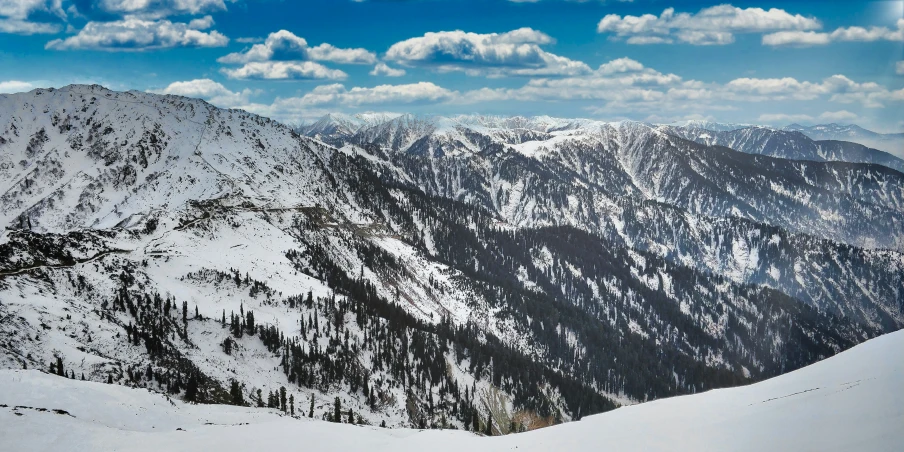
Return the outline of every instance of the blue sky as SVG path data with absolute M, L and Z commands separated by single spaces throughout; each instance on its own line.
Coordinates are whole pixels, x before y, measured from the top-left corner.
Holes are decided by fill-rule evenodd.
M 320 0 L 298 1 L 256 0 L 0 0 L 0 93 L 73 83 L 99 83 L 117 90 L 131 89 L 201 97 L 219 106 L 244 109 L 290 123 L 305 122 L 329 112 L 406 112 L 448 115 L 466 113 L 630 119 L 657 122 L 697 119 L 776 125 L 791 123 L 855 123 L 881 132 L 904 131 L 904 1 L 706 2 L 701 1 L 497 0 Z

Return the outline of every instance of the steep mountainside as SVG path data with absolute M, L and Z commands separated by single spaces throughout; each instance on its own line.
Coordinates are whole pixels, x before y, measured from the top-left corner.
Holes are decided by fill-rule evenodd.
M 0 364 L 7 368 L 35 367 L 90 380 L 144 387 L 191 401 L 273 406 L 292 401 L 299 411 L 334 420 L 337 402 L 343 417 L 375 425 L 490 429 L 496 433 L 536 428 L 644 400 L 755 381 L 796 369 L 904 324 L 901 201 L 904 175 L 880 166 L 781 160 L 696 144 L 635 123 L 608 124 L 540 118 L 327 117 L 306 137 L 278 123 L 242 111 L 218 109 L 198 100 L 77 85 L 0 97 L 0 221 L 7 226 L 0 238 Z
M 667 135 L 637 123 L 568 126 L 554 133 L 521 129 L 491 129 L 482 122 L 423 121 L 412 131 L 395 122 L 381 127 L 409 138 L 367 143 L 372 130 L 364 130 L 343 151 L 373 165 L 385 180 L 438 196 L 484 207 L 502 222 L 520 228 L 569 225 L 683 265 L 719 274 L 740 283 L 766 284 L 819 306 L 870 320 L 873 325 L 892 325 L 900 322 L 901 254 L 895 251 L 870 250 L 841 245 L 819 237 L 827 237 L 873 247 L 885 246 L 900 250 L 902 174 L 880 166 L 806 162 L 747 155 L 718 147 L 708 147 Z M 528 142 L 519 139 L 529 133 L 542 136 Z M 504 139 L 517 133 L 520 138 L 512 144 Z M 839 256 L 826 262 L 825 255 Z M 825 285 L 827 278 L 838 283 Z

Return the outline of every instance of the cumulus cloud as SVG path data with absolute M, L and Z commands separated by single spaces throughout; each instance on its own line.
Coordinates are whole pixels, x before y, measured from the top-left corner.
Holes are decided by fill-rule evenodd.
M 799 81 L 791 77 L 763 79 L 749 78 L 741 78 L 733 80 L 726 84 L 726 96 L 733 100 L 754 101 L 795 100 L 812 100 L 822 96 L 829 96 L 830 101 L 842 103 L 859 103 L 868 108 L 883 108 L 886 102 L 904 99 L 904 90 L 892 91 L 874 82 L 858 83 L 843 75 L 834 75 L 819 82 Z
M 730 81 L 725 87 L 727 94 L 734 100 L 759 101 L 792 100 L 812 100 L 822 96 L 829 96 L 829 100 L 842 103 L 861 103 L 864 107 L 873 108 L 882 108 L 886 101 L 897 100 L 895 92 L 891 92 L 886 88 L 874 82 L 858 83 L 843 75 L 834 75 L 819 82 L 799 81 L 792 77 L 763 79 L 751 78 L 741 78 Z
M 835 75 L 819 81 L 803 81 L 792 78 L 738 78 L 726 83 L 703 82 L 696 80 L 687 80 L 675 74 L 663 73 L 630 58 L 620 58 L 603 64 L 592 73 L 575 77 L 535 78 L 518 88 L 478 89 L 463 93 L 449 102 L 460 104 L 511 101 L 535 102 L 568 101 L 592 103 L 587 109 L 594 114 L 609 116 L 631 114 L 664 115 L 686 115 L 707 112 L 737 110 L 742 103 L 764 103 L 782 101 L 810 101 L 817 100 L 849 104 L 855 103 L 867 108 L 880 108 L 893 102 L 904 101 L 904 89 L 893 91 L 872 82 L 857 82 L 843 75 Z M 817 118 L 827 121 L 853 120 L 853 113 L 842 110 L 822 114 Z
M 784 125 L 790 123 L 814 123 L 824 121 L 841 122 L 854 120 L 859 117 L 857 114 L 844 110 L 832 112 L 824 112 L 815 117 L 807 114 L 788 114 L 784 113 L 766 114 L 759 115 L 758 122 L 770 125 Z
M 200 98 L 220 107 L 228 108 L 241 106 L 247 104 L 250 98 L 255 92 L 247 88 L 241 91 L 235 92 L 231 91 L 221 84 L 210 79 L 198 79 L 194 80 L 173 82 L 164 89 L 151 91 L 160 94 L 168 94 L 196 98 Z
M 262 62 L 250 62 L 238 68 L 224 68 L 220 70 L 231 79 L 255 80 L 302 80 L 325 79 L 345 79 L 348 75 L 340 70 L 332 69 L 312 61 L 266 61 Z
M 559 78 L 539 78 L 530 80 L 525 86 L 515 89 L 489 90 L 477 90 L 463 97 L 463 101 L 507 100 L 601 100 L 613 102 L 624 102 L 635 101 L 654 102 L 663 99 L 668 88 L 684 86 L 682 78 L 674 74 L 665 74 L 646 67 L 638 61 L 627 58 L 620 58 L 601 65 L 598 69 L 582 76 Z
M 522 28 L 504 33 L 477 34 L 460 31 L 433 32 L 393 44 L 386 53 L 386 59 L 408 66 L 428 67 L 441 72 L 462 71 L 469 75 L 510 76 L 558 76 L 577 75 L 591 72 L 586 64 L 547 52 L 540 47 L 554 42 L 552 38 L 544 33 L 528 28 Z
M 762 41 L 763 45 L 778 46 L 805 46 L 824 45 L 833 42 L 864 42 L 889 41 L 904 42 L 904 18 L 897 20 L 895 29 L 884 27 L 842 27 L 830 32 L 815 32 L 789 31 L 772 33 L 763 36 Z
M 393 85 L 381 85 L 373 87 L 357 87 L 347 88 L 341 84 L 331 84 L 318 86 L 302 97 L 278 98 L 271 104 L 249 104 L 241 108 L 265 116 L 288 122 L 296 122 L 318 117 L 340 107 L 351 108 L 381 106 L 438 103 L 448 102 L 459 96 L 458 92 L 449 90 L 429 82 L 422 82 L 413 84 Z
M 788 114 L 780 113 L 778 114 L 763 114 L 759 116 L 758 121 L 763 124 L 774 125 L 778 125 L 797 122 L 812 122 L 814 118 L 812 116 L 804 114 Z
M 13 93 L 24 92 L 29 91 L 37 87 L 29 82 L 10 80 L 12 81 L 6 81 L 0 82 L 0 93 Z
M 0 33 L 22 34 L 24 35 L 54 33 L 61 31 L 61 25 L 56 23 L 30 21 L 29 17 L 36 13 L 48 13 L 65 19 L 65 14 L 62 9 L 60 0 L 0 0 Z
M 419 82 L 414 84 L 392 85 L 387 84 L 373 87 L 354 87 L 348 90 L 341 84 L 324 85 L 316 88 L 310 93 L 303 96 L 299 101 L 306 105 L 333 105 L 356 106 L 364 105 L 385 104 L 435 103 L 451 100 L 457 93 L 429 82 Z
M 78 14 L 91 18 L 103 19 L 112 16 L 124 16 L 139 17 L 145 19 L 159 19 L 175 15 L 194 15 L 227 10 L 226 2 L 222 0 L 98 0 L 92 1 L 82 0 L 73 2 L 74 10 Z
M 286 30 L 281 30 L 270 34 L 263 43 L 255 44 L 241 52 L 230 53 L 216 60 L 223 64 L 242 64 L 240 68 L 224 68 L 220 70 L 229 77 L 237 79 L 280 80 L 293 79 L 345 79 L 348 75 L 340 70 L 328 68 L 317 61 L 345 64 L 374 64 L 377 60 L 375 54 L 365 49 L 359 48 L 344 49 L 325 43 L 310 48 L 306 40 Z
M 146 20 L 132 17 L 121 20 L 106 22 L 89 22 L 76 35 L 51 41 L 44 47 L 55 50 L 95 50 L 118 51 L 137 51 L 163 49 L 177 47 L 222 47 L 228 43 L 228 38 L 215 30 L 207 32 L 193 27 L 212 25 L 212 19 L 207 18 L 189 23 L 174 23 L 167 20 Z
M 218 59 L 219 63 L 230 64 L 243 64 L 253 62 L 280 61 L 304 61 L 308 60 L 323 61 L 345 64 L 372 64 L 376 62 L 376 55 L 368 50 L 360 48 L 342 49 L 326 43 L 310 48 L 306 40 L 286 30 L 280 30 L 269 35 L 263 43 L 256 44 L 241 52 L 231 53 Z
M 647 14 L 638 16 L 610 14 L 601 19 L 597 27 L 598 33 L 609 33 L 616 39 L 625 39 L 628 44 L 670 44 L 675 42 L 696 45 L 724 45 L 734 42 L 736 33 L 761 33 L 786 30 L 817 30 L 822 26 L 817 19 L 789 13 L 783 9 L 741 8 L 726 4 L 701 9 L 698 13 L 676 13 L 674 8 L 667 8 L 658 16 Z
M 825 112 L 819 115 L 819 120 L 830 121 L 851 121 L 857 119 L 859 116 L 856 114 L 846 110 L 839 110 L 841 111 L 829 112 Z
M 395 77 L 404 76 L 407 72 L 403 69 L 399 69 L 390 67 L 383 62 L 379 62 L 369 74 L 376 76 L 380 76 Z

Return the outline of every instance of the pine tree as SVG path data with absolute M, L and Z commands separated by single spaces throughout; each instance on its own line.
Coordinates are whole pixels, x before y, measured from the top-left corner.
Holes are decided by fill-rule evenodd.
M 188 381 L 186 385 L 185 396 L 185 400 L 189 402 L 196 402 L 198 393 L 198 382 L 195 374 L 193 372 L 189 377 Z
M 286 388 L 284 387 L 280 387 L 279 393 L 280 407 L 281 411 L 286 412 L 287 410 L 287 405 Z
M 262 391 L 263 390 L 259 389 L 257 391 L 257 407 L 264 407 L 262 396 Z
M 253 311 L 249 310 L 246 316 L 246 325 L 247 331 L 249 335 L 254 335 L 255 331 L 255 321 Z
M 232 380 L 230 393 L 231 397 L 231 401 L 233 405 L 241 406 L 244 405 L 243 395 L 241 389 L 239 382 L 235 380 Z
M 295 410 L 294 395 L 289 395 L 289 399 L 290 415 L 294 417 L 295 415 Z
M 341 421 L 341 404 L 340 400 L 338 396 L 336 396 L 334 400 L 334 415 L 332 421 L 336 423 L 340 423 Z
M 57 356 L 57 360 L 56 369 L 57 375 L 65 377 L 66 375 L 64 370 L 63 361 L 61 356 Z
M 309 418 L 313 418 L 314 416 L 314 405 L 315 403 L 314 398 L 314 394 L 312 393 L 311 395 L 309 412 L 308 416 Z
M 492 417 L 491 415 L 487 417 L 486 427 L 485 432 L 484 432 L 486 436 L 493 436 L 492 429 Z

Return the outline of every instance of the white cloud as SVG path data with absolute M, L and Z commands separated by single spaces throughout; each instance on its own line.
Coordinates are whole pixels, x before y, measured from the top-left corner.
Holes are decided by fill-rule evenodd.
M 433 32 L 393 44 L 386 53 L 386 59 L 408 66 L 428 67 L 441 72 L 462 71 L 469 75 L 510 76 L 558 76 L 577 75 L 591 72 L 586 64 L 544 51 L 540 46 L 553 43 L 553 39 L 544 33 L 528 28 L 523 28 L 504 33 L 477 34 L 460 31 Z
M 896 74 L 900 75 L 904 75 L 904 61 L 898 61 L 896 64 Z
M 233 92 L 229 90 L 221 84 L 210 79 L 197 79 L 189 81 L 181 81 L 172 83 L 162 90 L 150 91 L 159 94 L 168 94 L 196 98 L 200 98 L 220 107 L 228 108 L 237 107 L 247 104 L 250 98 L 255 92 L 247 88 L 239 92 Z
M 789 100 L 812 100 L 821 96 L 830 95 L 829 100 L 845 103 L 861 102 L 866 107 L 875 108 L 883 106 L 883 96 L 889 94 L 887 89 L 873 82 L 858 83 L 842 75 L 834 75 L 819 82 L 799 81 L 791 77 L 763 79 L 751 78 L 740 78 L 731 81 L 724 86 L 731 100 L 762 101 Z
M 34 13 L 39 12 L 54 14 L 62 18 L 66 17 L 59 0 L 0 0 L 0 33 L 24 34 L 24 35 L 54 33 L 59 32 L 62 28 L 60 24 L 28 21 L 28 17 Z
M 814 118 L 812 116 L 804 114 L 788 114 L 781 113 L 777 114 L 763 114 L 758 117 L 758 122 L 770 125 L 780 125 L 797 122 L 812 122 Z
M 80 14 L 89 17 L 99 14 L 138 17 L 145 19 L 159 19 L 174 15 L 193 15 L 226 10 L 226 2 L 222 0 L 96 0 L 89 2 L 78 2 L 75 6 L 75 10 Z
M 889 41 L 904 42 L 904 18 L 897 20 L 895 29 L 884 27 L 871 27 L 867 28 L 855 26 L 838 28 L 830 33 L 826 32 L 809 32 L 793 31 L 772 33 L 763 36 L 762 41 L 763 45 L 778 46 L 803 46 L 824 45 L 833 42 L 864 42 Z
M 266 61 L 262 62 L 250 62 L 236 69 L 222 68 L 222 72 L 232 79 L 257 80 L 298 80 L 321 79 L 345 79 L 348 75 L 340 70 L 332 69 L 312 61 Z
M 193 24 L 175 23 L 165 20 L 147 20 L 131 17 L 119 21 L 103 22 L 88 22 L 83 29 L 73 36 L 63 39 L 57 39 L 47 43 L 46 48 L 57 50 L 78 50 L 137 51 L 182 47 L 222 47 L 228 43 L 228 38 L 217 31 L 206 32 L 191 27 L 201 25 L 212 24 L 212 21 L 193 22 Z
M 392 68 L 387 65 L 383 62 L 379 62 L 369 74 L 376 76 L 380 76 L 395 77 L 404 76 L 407 72 L 403 69 Z
M 825 112 L 819 115 L 819 120 L 830 121 L 849 121 L 857 119 L 859 116 L 856 114 L 846 110 L 839 110 L 841 111 L 829 112 Z
M 804 46 L 828 44 L 831 40 L 829 34 L 820 32 L 810 31 L 783 31 L 764 35 L 761 42 L 765 45 L 775 46 L 790 45 L 797 45 Z
M 524 87 L 511 90 L 484 91 L 466 96 L 465 99 L 499 97 L 503 92 L 508 99 L 525 100 L 570 100 L 574 99 L 614 101 L 619 102 L 638 101 L 651 102 L 663 99 L 668 88 L 684 86 L 681 77 L 674 74 L 664 74 L 646 67 L 639 62 L 628 58 L 620 58 L 601 65 L 597 70 L 583 76 L 560 78 L 542 78 L 530 80 Z
M 868 108 L 880 108 L 893 102 L 904 101 L 904 89 L 893 91 L 872 82 L 856 82 L 842 75 L 831 76 L 819 81 L 801 81 L 794 78 L 739 78 L 723 84 L 686 80 L 675 74 L 662 73 L 629 58 L 620 58 L 603 64 L 590 74 L 574 77 L 533 79 L 522 87 L 497 89 L 483 88 L 464 93 L 450 101 L 457 104 L 510 101 L 536 102 L 563 101 L 599 102 L 587 109 L 593 113 L 607 116 L 643 113 L 650 115 L 683 115 L 739 109 L 739 103 L 763 103 L 783 101 L 809 101 L 818 100 L 848 104 L 856 103 Z M 824 113 L 818 117 L 825 121 L 854 119 L 853 113 L 842 110 Z
M 428 82 L 421 82 L 412 84 L 396 85 L 381 85 L 373 87 L 355 87 L 348 89 L 342 84 L 321 85 L 301 97 L 277 98 L 272 104 L 251 104 L 243 106 L 244 110 L 286 122 L 298 122 L 319 117 L 340 107 L 353 108 L 368 106 L 405 105 L 424 103 L 444 103 L 454 99 L 460 94 Z
M 318 61 L 325 61 L 342 64 L 372 64 L 376 62 L 376 57 L 374 53 L 362 48 L 342 49 L 326 43 L 324 43 L 309 49 L 309 54 L 312 59 Z
M 36 88 L 33 84 L 29 82 L 19 81 L 11 80 L 13 81 L 6 81 L 0 82 L 0 93 L 11 93 L 24 92 L 29 91 Z
M 0 19 L 0 33 L 19 34 L 25 35 L 40 34 L 50 34 L 59 32 L 61 30 L 61 26 L 56 24 L 15 20 L 10 20 Z
M 784 113 L 768 114 L 759 115 L 758 122 L 770 125 L 785 125 L 789 123 L 808 123 L 812 124 L 821 121 L 841 122 L 854 120 L 859 117 L 857 114 L 844 110 L 832 112 L 825 112 L 815 117 L 805 114 L 788 114 Z
M 326 85 L 315 88 L 312 92 L 303 96 L 299 101 L 306 105 L 323 105 L 328 104 L 333 105 L 356 106 L 362 105 L 385 104 L 435 103 L 451 100 L 457 93 L 428 82 L 421 82 L 412 84 L 396 85 L 381 85 L 370 88 L 362 87 L 354 87 L 348 90 L 341 84 Z
M 205 30 L 211 28 L 214 24 L 214 19 L 208 15 L 201 18 L 197 18 L 190 21 L 188 27 L 195 30 Z
M 263 43 L 256 44 L 244 51 L 228 54 L 218 59 L 219 63 L 232 64 L 241 64 L 253 62 L 280 61 L 325 61 L 344 64 L 372 64 L 376 62 L 376 55 L 368 50 L 360 48 L 342 49 L 326 43 L 310 48 L 306 40 L 286 30 L 281 30 L 270 34 Z
M 701 9 L 698 13 L 676 13 L 674 8 L 667 8 L 658 16 L 647 14 L 638 16 L 610 14 L 601 19 L 597 26 L 598 33 L 609 33 L 618 39 L 625 39 L 628 44 L 667 44 L 677 42 L 695 45 L 722 45 L 734 42 L 734 33 L 760 33 L 785 30 L 810 30 L 819 29 L 821 25 L 817 19 L 789 13 L 782 9 L 740 8 L 726 4 Z

